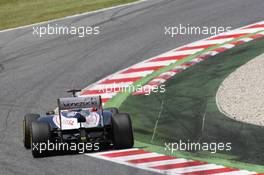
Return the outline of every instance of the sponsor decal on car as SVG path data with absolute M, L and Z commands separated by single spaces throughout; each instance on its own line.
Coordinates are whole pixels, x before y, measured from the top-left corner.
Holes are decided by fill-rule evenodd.
M 93 127 L 97 127 L 99 124 L 100 119 L 100 115 L 95 112 L 91 112 L 93 113 L 90 113 L 90 115 L 86 117 L 86 122 L 84 123 L 83 124 L 84 127 L 88 128 Z
M 65 119 L 67 120 L 63 120 L 62 123 L 64 125 L 72 125 L 73 127 L 75 120 L 69 119 Z

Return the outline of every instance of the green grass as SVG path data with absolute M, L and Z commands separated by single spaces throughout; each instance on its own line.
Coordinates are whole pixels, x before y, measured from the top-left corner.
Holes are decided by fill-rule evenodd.
M 108 7 L 127 3 L 132 2 L 137 0 L 0 0 L 0 30 L 9 28 L 16 27 L 48 20 L 59 18 L 67 16 L 81 13 L 95 10 Z
M 176 142 L 181 139 L 187 141 L 196 142 L 200 141 L 207 142 L 232 142 L 232 151 L 213 154 L 206 152 L 198 152 L 194 153 L 186 152 L 176 152 L 183 156 L 209 162 L 219 163 L 228 166 L 233 166 L 246 169 L 264 172 L 264 156 L 264 128 L 235 121 L 228 118 L 220 113 L 216 105 L 215 98 L 216 93 L 222 81 L 231 73 L 244 64 L 258 55 L 264 52 L 263 43 L 264 45 L 264 39 L 262 39 L 239 46 L 224 53 L 220 54 L 190 68 L 182 73 L 178 74 L 172 79 L 166 83 L 166 93 L 162 94 L 153 94 L 149 96 L 129 96 L 125 102 L 121 106 L 121 110 L 131 113 L 134 126 L 136 140 L 143 143 L 150 144 L 152 133 L 159 111 L 160 106 L 162 99 L 164 102 L 164 108 L 158 126 L 154 141 L 148 149 L 154 149 L 156 144 L 158 148 L 164 148 L 164 142 Z M 203 132 L 201 132 L 202 120 L 204 113 L 206 113 L 205 127 Z

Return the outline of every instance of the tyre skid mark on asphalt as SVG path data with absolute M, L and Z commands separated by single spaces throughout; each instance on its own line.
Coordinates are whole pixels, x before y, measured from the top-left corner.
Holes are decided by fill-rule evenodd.
M 4 65 L 2 64 L 0 64 L 0 73 L 2 73 L 5 69 Z

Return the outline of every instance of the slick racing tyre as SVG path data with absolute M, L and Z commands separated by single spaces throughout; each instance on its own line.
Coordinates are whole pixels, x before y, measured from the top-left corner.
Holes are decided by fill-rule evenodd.
M 121 113 L 113 115 L 112 120 L 112 124 L 113 142 L 114 148 L 119 149 L 123 149 L 132 148 L 134 144 L 133 132 L 132 127 L 131 120 L 129 114 L 124 113 Z
M 50 127 L 49 123 L 43 122 L 32 122 L 31 129 L 31 137 L 32 147 L 31 145 L 32 153 L 33 157 L 37 158 L 38 157 L 43 157 L 47 155 L 48 151 L 44 149 L 45 150 L 40 150 L 40 146 L 41 144 L 43 145 L 42 149 L 45 147 L 47 150 L 47 143 L 50 137 Z
M 23 138 L 24 146 L 26 149 L 30 149 L 31 147 L 30 136 L 31 128 L 31 124 L 32 122 L 37 120 L 40 116 L 39 114 L 27 114 L 24 116 L 23 125 Z

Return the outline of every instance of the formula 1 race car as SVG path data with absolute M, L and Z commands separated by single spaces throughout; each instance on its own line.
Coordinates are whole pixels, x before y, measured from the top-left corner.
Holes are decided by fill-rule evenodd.
M 76 93 L 80 91 L 75 89 L 67 92 L 73 93 L 73 97 L 65 98 L 58 98 L 58 111 L 56 115 L 55 112 L 49 112 L 42 116 L 38 114 L 29 114 L 25 115 L 23 122 L 24 145 L 27 150 L 31 148 L 33 157 L 42 157 L 47 155 L 47 151 L 41 151 L 33 148 L 37 146 L 43 146 L 43 144 L 58 143 L 85 143 L 98 144 L 97 147 L 102 145 L 112 147 L 115 149 L 124 149 L 133 147 L 134 143 L 131 120 L 129 114 L 125 113 L 119 113 L 117 108 L 112 108 L 102 109 L 101 96 L 87 97 L 76 97 Z

